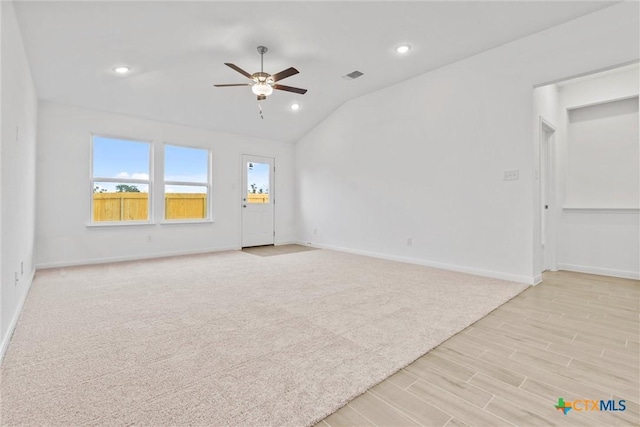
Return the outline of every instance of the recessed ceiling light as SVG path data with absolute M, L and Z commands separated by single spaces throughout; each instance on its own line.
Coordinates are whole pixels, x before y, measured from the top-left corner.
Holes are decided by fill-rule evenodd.
M 396 52 L 403 54 L 408 52 L 411 48 L 411 46 L 409 45 L 401 45 L 396 48 Z
M 119 74 L 125 74 L 129 72 L 130 71 L 130 67 L 124 66 L 120 66 L 115 68 L 114 67 L 113 71 Z
M 299 104 L 295 103 L 294 103 L 290 105 L 290 108 L 295 111 L 299 110 L 300 106 Z

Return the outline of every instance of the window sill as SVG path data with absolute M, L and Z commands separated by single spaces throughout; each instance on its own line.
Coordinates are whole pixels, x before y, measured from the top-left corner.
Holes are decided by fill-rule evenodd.
M 142 221 L 103 222 L 89 223 L 85 224 L 87 228 L 99 228 L 122 227 L 148 226 L 163 225 L 174 225 L 197 224 L 211 224 L 216 221 L 212 219 L 206 219 L 204 220 L 166 220 L 158 222 Z
M 98 228 L 121 227 L 144 226 L 152 226 L 156 224 L 149 221 L 131 221 L 109 222 L 104 222 L 93 222 L 86 224 L 86 228 Z

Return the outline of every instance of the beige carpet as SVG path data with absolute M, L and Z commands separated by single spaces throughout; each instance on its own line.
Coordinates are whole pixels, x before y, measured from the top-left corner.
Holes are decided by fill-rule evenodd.
M 525 289 L 525 285 L 325 250 L 317 250 L 272 257 L 257 257 L 239 251 L 204 255 L 39 271 L 1 369 L 2 425 L 228 425 L 237 426 L 284 425 L 295 426 L 310 425 Z

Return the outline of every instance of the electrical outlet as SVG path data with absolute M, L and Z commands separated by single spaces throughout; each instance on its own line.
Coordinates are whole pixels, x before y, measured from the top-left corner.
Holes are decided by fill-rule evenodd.
M 313 233 L 315 236 L 317 233 L 318 229 L 316 228 L 314 228 Z
M 406 246 L 412 246 L 413 240 L 412 242 L 412 237 L 408 237 L 407 240 L 406 244 L 408 245 Z
M 152 243 L 152 237 L 153 236 L 149 235 L 147 237 L 147 243 Z
M 504 171 L 503 176 L 503 180 L 505 181 L 514 180 L 518 180 L 519 178 L 519 170 L 507 170 L 509 171 Z
M 18 272 L 16 272 L 14 273 L 15 277 L 14 275 L 15 279 L 14 286 L 17 286 L 18 284 L 19 279 L 18 276 Z
M 24 263 L 22 260 L 21 265 L 21 275 L 25 274 L 24 273 Z

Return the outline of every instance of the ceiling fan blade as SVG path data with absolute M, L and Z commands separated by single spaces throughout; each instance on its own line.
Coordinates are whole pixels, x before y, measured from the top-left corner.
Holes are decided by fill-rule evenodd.
M 215 87 L 226 87 L 243 86 L 252 86 L 252 84 L 248 83 L 244 84 L 214 84 Z
M 292 67 L 275 74 L 271 76 L 274 82 L 284 79 L 291 76 L 299 73 L 300 72 L 296 69 Z
M 275 89 L 291 92 L 301 94 L 305 94 L 307 91 L 307 89 L 304 89 L 293 87 L 283 85 L 275 84 L 272 87 Z
M 247 72 L 234 64 L 230 63 L 226 63 L 224 64 L 231 68 L 243 75 L 249 79 L 252 79 L 252 75 Z

